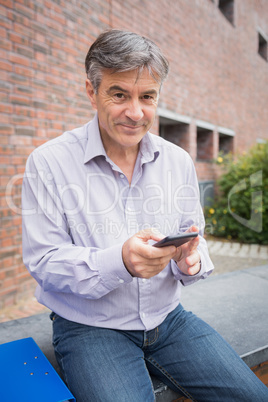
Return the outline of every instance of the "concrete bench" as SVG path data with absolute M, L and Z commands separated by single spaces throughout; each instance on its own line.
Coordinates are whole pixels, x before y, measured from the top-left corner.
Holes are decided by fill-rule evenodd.
M 184 308 L 192 311 L 202 318 L 218 331 L 233 347 L 249 367 L 255 366 L 268 361 L 268 346 L 267 342 L 268 324 L 268 265 L 262 266 L 221 275 L 215 275 L 183 289 L 182 302 Z M 6 322 L 0 324 L 0 344 L 28 337 L 32 337 L 57 371 L 59 372 L 51 341 L 52 337 L 52 328 L 48 313 Z M 153 378 L 156 397 L 156 402 L 170 402 L 175 400 L 184 400 L 184 396 L 179 399 L 180 395 L 167 388 L 163 383 Z
M 24 338 L 32 337 L 60 376 L 60 371 L 55 357 L 52 342 L 52 326 L 48 312 L 16 320 L 8 321 L 0 324 L 0 344 Z M 180 396 L 180 395 L 167 388 L 163 383 L 155 378 L 152 378 L 157 398 L 157 402 L 161 402 L 172 401 Z M 165 399 L 162 399 L 164 395 Z

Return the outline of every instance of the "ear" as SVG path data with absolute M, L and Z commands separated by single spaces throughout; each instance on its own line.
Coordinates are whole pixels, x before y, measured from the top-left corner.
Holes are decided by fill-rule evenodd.
M 90 80 L 88 79 L 86 79 L 86 92 L 89 99 L 93 108 L 93 109 L 97 110 L 96 95 L 92 84 Z

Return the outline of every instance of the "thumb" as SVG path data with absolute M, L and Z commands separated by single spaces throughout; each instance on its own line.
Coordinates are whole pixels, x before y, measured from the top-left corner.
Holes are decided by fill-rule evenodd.
M 138 235 L 137 236 L 145 242 L 146 242 L 149 240 L 159 241 L 160 240 L 164 238 L 165 236 L 158 230 L 154 228 L 150 228 L 142 230 L 136 234 Z

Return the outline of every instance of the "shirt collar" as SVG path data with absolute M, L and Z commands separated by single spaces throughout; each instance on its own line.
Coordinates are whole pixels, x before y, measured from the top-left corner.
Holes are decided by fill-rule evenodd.
M 107 155 L 102 142 L 99 129 L 98 120 L 98 114 L 96 113 L 92 121 L 91 121 L 86 125 L 87 135 L 87 143 L 84 158 L 84 163 L 86 163 L 98 156 L 104 156 L 107 160 Z M 154 142 L 152 138 L 153 134 L 152 135 L 148 131 L 141 141 L 140 145 L 140 149 L 141 163 L 152 162 L 156 160 L 159 154 L 159 150 Z
M 98 114 L 96 113 L 92 121 L 91 121 L 86 125 L 87 137 L 87 143 L 84 158 L 84 163 L 88 162 L 92 159 L 98 156 L 103 156 L 107 157 L 101 138 L 99 129 L 98 120 Z
M 156 145 L 156 144 L 153 140 L 154 134 L 147 132 L 146 134 L 141 141 L 140 146 L 141 163 L 154 162 L 158 157 L 160 152 Z

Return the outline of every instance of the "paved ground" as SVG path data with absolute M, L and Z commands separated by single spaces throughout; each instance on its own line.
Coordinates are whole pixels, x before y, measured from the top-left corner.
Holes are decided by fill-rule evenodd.
M 263 265 L 268 263 L 268 246 L 251 245 L 236 243 L 232 243 L 220 241 L 208 240 L 207 242 L 211 258 L 214 264 L 215 269 L 212 275 L 217 275 L 238 270 L 259 266 Z
M 250 268 L 268 264 L 268 246 L 250 245 L 242 245 L 238 243 L 233 243 L 222 241 L 208 240 L 208 246 L 211 258 L 215 266 L 215 272 L 211 275 L 218 275 L 247 268 Z M 48 311 L 45 307 L 40 305 L 33 296 L 29 299 L 25 300 L 14 306 L 0 311 L 0 322 L 3 322 L 19 318 L 27 317 L 36 314 L 43 312 Z

